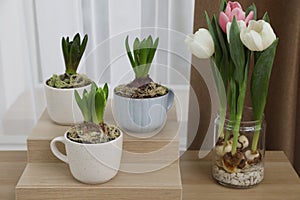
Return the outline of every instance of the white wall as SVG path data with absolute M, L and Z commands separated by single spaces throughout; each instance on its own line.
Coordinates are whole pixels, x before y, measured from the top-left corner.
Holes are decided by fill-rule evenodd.
M 25 78 L 26 70 L 29 70 L 28 61 L 24 55 L 26 50 L 25 46 L 24 37 L 23 37 L 25 32 L 22 20 L 22 5 L 19 0 L 0 1 L 0 22 L 1 26 L 0 31 L 0 72 L 1 72 L 0 76 L 1 86 L 3 87 L 0 93 L 2 109 L 8 109 L 16 99 L 25 88 Z

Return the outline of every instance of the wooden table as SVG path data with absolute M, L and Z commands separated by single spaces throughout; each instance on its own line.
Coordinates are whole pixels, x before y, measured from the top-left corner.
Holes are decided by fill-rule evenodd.
M 217 184 L 211 177 L 211 160 L 207 158 L 200 161 L 197 156 L 198 152 L 192 151 L 185 153 L 181 160 L 181 170 L 183 190 L 183 200 L 197 200 L 201 199 L 208 200 L 260 200 L 278 199 L 279 200 L 300 200 L 300 180 L 284 153 L 281 151 L 272 151 L 266 152 L 265 173 L 265 177 L 262 183 L 255 187 L 250 189 L 230 189 Z
M 15 198 L 15 187 L 27 163 L 27 153 L 24 151 L 0 151 L 0 200 L 14 200 Z
M 249 189 L 231 189 L 220 186 L 212 180 L 210 168 L 211 162 L 209 158 L 198 160 L 196 151 L 190 151 L 185 153 L 181 159 L 181 171 L 183 186 L 183 200 L 191 200 L 198 199 L 212 200 L 216 199 L 227 200 L 248 200 L 246 199 L 257 200 L 262 199 L 266 200 L 270 199 L 287 200 L 300 200 L 300 179 L 288 161 L 284 153 L 280 151 L 266 152 L 265 174 L 265 178 L 263 182 L 256 187 Z M 0 200 L 15 200 L 14 189 L 16 184 L 26 165 L 26 152 L 0 152 Z

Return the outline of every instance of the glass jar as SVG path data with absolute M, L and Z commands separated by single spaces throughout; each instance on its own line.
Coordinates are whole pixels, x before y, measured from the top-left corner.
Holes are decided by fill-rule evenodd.
M 216 140 L 216 144 L 213 153 L 212 177 L 220 184 L 228 187 L 239 188 L 248 188 L 258 184 L 264 179 L 264 164 L 265 142 L 265 131 L 266 125 L 264 119 L 261 121 L 253 121 L 253 115 L 252 108 L 246 107 L 243 112 L 243 117 L 241 121 L 239 131 L 236 135 L 237 141 L 234 145 L 234 138 L 233 133 L 235 122 L 231 121 L 226 118 L 223 124 L 219 116 L 215 119 L 214 132 Z M 235 153 L 233 149 L 236 149 Z M 220 128 L 224 131 L 218 129 Z M 238 148 L 233 148 L 235 146 Z

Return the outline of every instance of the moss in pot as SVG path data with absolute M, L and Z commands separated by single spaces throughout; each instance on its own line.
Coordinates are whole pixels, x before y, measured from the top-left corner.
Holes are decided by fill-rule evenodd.
M 64 74 L 55 74 L 50 78 L 46 80 L 44 84 L 47 104 L 47 110 L 50 117 L 56 123 L 64 125 L 68 125 L 78 123 L 83 121 L 83 120 L 80 114 L 80 110 L 76 104 L 72 105 L 74 91 L 76 88 L 81 95 L 84 89 L 89 89 L 91 85 L 91 81 L 86 75 L 77 73 L 77 69 L 87 45 L 88 37 L 89 36 L 85 35 L 82 41 L 78 32 L 70 42 L 69 36 L 66 38 L 62 37 L 62 49 L 64 60 L 65 66 L 65 70 Z
M 115 126 L 110 126 L 103 121 L 103 118 L 108 96 L 108 87 L 106 83 L 103 88 L 99 87 L 93 82 L 90 91 L 84 90 L 83 94 L 81 98 L 78 92 L 75 89 L 75 98 L 78 105 L 84 118 L 84 122 L 76 125 L 71 128 L 68 132 L 68 137 L 71 141 L 87 144 L 92 144 L 103 143 L 111 141 L 115 139 L 120 136 L 120 130 Z
M 174 93 L 168 88 L 153 81 L 149 75 L 149 71 L 159 43 L 159 38 L 155 38 L 154 42 L 151 36 L 142 40 L 136 38 L 133 44 L 133 50 L 130 49 L 128 39 L 128 35 L 125 41 L 125 46 L 130 63 L 135 75 L 135 79 L 129 83 L 117 86 L 114 90 L 113 113 L 116 121 L 120 127 L 128 133 L 146 133 L 159 131 L 163 126 L 166 120 L 166 114 L 173 102 L 174 98 Z

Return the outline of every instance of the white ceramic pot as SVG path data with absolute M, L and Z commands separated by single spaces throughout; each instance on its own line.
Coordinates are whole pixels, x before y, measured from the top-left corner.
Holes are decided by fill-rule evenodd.
M 123 134 L 120 129 L 120 136 L 114 140 L 105 143 L 93 144 L 84 144 L 71 141 L 67 136 L 67 132 L 62 136 L 54 138 L 51 142 L 50 145 L 52 153 L 59 159 L 64 162 L 68 164 L 71 172 L 74 178 L 81 182 L 89 184 L 98 184 L 106 182 L 113 178 L 117 173 L 120 167 L 122 152 L 123 138 Z M 62 154 L 57 148 L 56 143 L 59 142 L 64 143 L 66 151 L 66 155 Z
M 173 91 L 169 89 L 168 93 L 162 96 L 153 98 L 138 99 L 132 98 L 123 97 L 114 93 L 113 102 L 113 115 L 116 122 L 120 128 L 127 132 L 132 133 L 148 133 L 153 132 L 162 128 L 165 123 L 167 116 L 168 111 L 171 107 L 174 100 L 174 95 Z
M 59 124 L 66 125 L 70 125 L 83 122 L 83 118 L 80 110 L 76 102 L 74 95 L 74 91 L 77 90 L 81 96 L 85 88 L 88 92 L 91 88 L 91 84 L 83 87 L 78 88 L 64 89 L 59 89 L 52 87 L 48 86 L 45 81 L 44 85 L 47 105 L 47 110 L 50 117 L 53 121 Z

